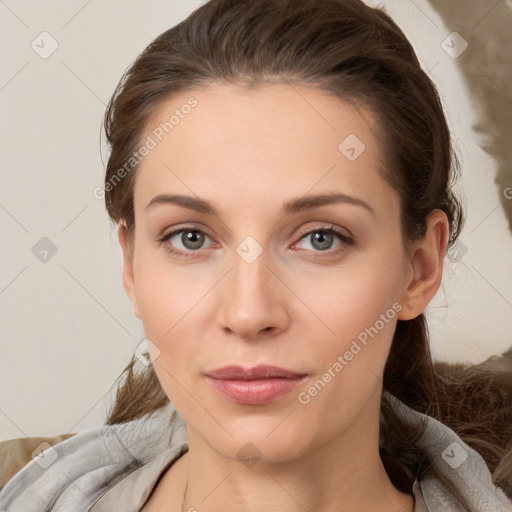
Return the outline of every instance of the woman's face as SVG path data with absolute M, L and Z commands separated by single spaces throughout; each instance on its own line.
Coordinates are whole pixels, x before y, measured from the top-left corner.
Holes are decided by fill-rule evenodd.
M 347 436 L 356 443 L 377 428 L 383 370 L 397 320 L 403 313 L 401 303 L 413 273 L 401 240 L 399 196 L 381 176 L 383 156 L 376 140 L 372 117 L 318 90 L 281 84 L 252 89 L 213 83 L 205 89 L 178 94 L 160 106 L 151 119 L 142 141 L 148 149 L 137 171 L 134 195 L 136 225 L 132 261 L 127 261 L 123 280 L 152 347 L 153 366 L 165 391 L 186 423 L 190 441 L 234 459 L 247 453 L 268 462 L 291 460 Z M 242 372 L 262 366 L 282 368 L 273 372 Z M 232 366 L 240 367 L 239 373 L 215 372 Z

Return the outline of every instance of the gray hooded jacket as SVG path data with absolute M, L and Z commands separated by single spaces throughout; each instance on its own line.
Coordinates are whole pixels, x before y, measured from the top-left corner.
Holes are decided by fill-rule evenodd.
M 108 512 L 112 511 L 139 512 L 151 493 L 160 475 L 175 461 L 188 450 L 186 431 L 183 421 L 169 404 L 145 420 L 135 420 L 124 424 L 88 429 L 46 450 L 21 469 L 0 492 L 0 512 Z M 491 475 L 482 457 L 465 443 L 450 429 L 436 420 L 413 410 L 392 396 L 399 414 L 416 423 L 426 418 L 427 428 L 417 444 L 429 454 L 431 467 L 423 478 L 414 482 L 415 512 L 512 512 L 512 501 L 492 483 Z

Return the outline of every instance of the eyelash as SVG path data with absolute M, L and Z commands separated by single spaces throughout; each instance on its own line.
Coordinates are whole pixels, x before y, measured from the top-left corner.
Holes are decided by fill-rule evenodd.
M 332 234 L 338 237 L 341 243 L 339 247 L 333 250 L 317 251 L 313 251 L 313 258 L 325 257 L 325 254 L 333 256 L 346 249 L 346 246 L 351 246 L 354 242 L 353 238 L 344 234 L 337 230 L 333 226 L 327 227 L 321 227 L 307 230 L 299 234 L 299 240 L 294 245 L 301 241 L 311 234 L 319 232 L 326 234 Z M 163 236 L 159 241 L 162 245 L 167 242 L 177 234 L 189 231 L 194 231 L 209 236 L 203 231 L 191 226 L 185 226 L 171 232 Z M 172 246 L 166 245 L 166 250 L 170 253 L 182 257 L 195 257 L 195 253 L 200 251 L 198 250 L 182 251 L 174 249 Z
M 326 234 L 332 234 L 336 236 L 341 242 L 340 246 L 334 249 L 330 249 L 322 251 L 318 250 L 312 252 L 311 256 L 314 258 L 320 258 L 331 257 L 336 255 L 346 250 L 347 246 L 350 246 L 354 244 L 354 238 L 344 234 L 336 229 L 332 225 L 329 227 L 319 227 L 302 231 L 299 235 L 299 241 L 294 243 L 294 245 L 311 235 L 311 234 L 320 232 Z

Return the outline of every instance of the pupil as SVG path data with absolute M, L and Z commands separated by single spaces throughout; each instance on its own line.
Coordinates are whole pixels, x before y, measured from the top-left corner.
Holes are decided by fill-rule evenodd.
M 313 240 L 312 245 L 320 250 L 325 250 L 329 248 L 332 244 L 333 233 L 318 232 L 313 235 Z
M 191 249 L 195 249 L 200 248 L 204 241 L 204 234 L 194 230 L 195 231 L 188 231 L 183 233 L 182 237 L 182 241 L 185 247 Z

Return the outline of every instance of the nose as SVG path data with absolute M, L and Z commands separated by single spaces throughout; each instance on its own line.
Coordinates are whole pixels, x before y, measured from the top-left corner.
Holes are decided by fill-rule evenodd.
M 224 284 L 221 302 L 219 306 L 219 319 L 222 329 L 248 341 L 254 341 L 265 337 L 274 336 L 286 330 L 290 322 L 290 318 L 286 296 L 286 289 L 281 280 L 276 277 L 276 271 L 270 267 L 266 257 L 262 254 L 250 264 L 236 254 L 234 258 L 234 267 L 228 275 Z

